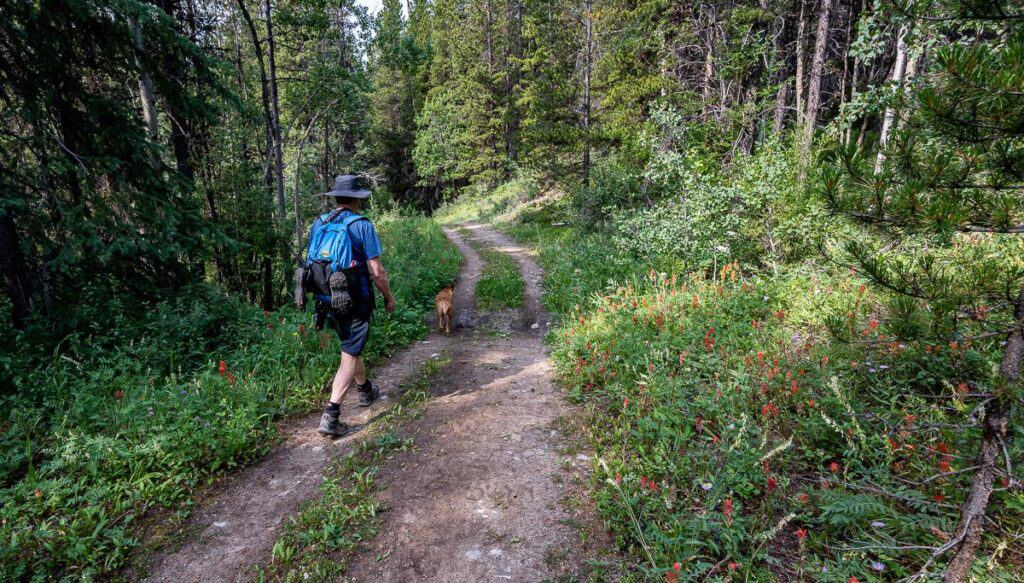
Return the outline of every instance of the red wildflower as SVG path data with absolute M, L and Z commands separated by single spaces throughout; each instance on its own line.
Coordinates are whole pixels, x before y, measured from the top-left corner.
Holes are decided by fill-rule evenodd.
M 677 583 L 678 579 L 678 573 L 671 571 L 667 571 L 665 577 L 666 575 L 666 583 Z
M 944 501 L 944 496 L 940 494 L 937 494 L 932 497 L 935 501 L 940 503 Z
M 859 580 L 855 577 L 851 576 L 847 582 L 848 583 L 860 583 Z
M 839 464 L 834 461 L 829 464 L 829 470 L 834 473 L 838 472 L 840 468 Z
M 732 515 L 733 509 L 733 502 L 731 498 L 727 498 L 723 503 L 723 514 L 725 518 L 727 524 L 731 524 Z
M 877 329 L 879 325 L 879 321 L 876 319 L 872 318 L 868 323 L 869 329 L 873 330 Z
M 626 397 L 623 402 L 623 409 L 628 408 L 628 406 L 630 401 L 628 397 Z
M 739 563 L 732 561 L 730 561 L 727 565 L 729 570 L 734 570 L 738 569 L 741 565 Z
M 797 539 L 802 542 L 807 536 L 807 530 L 803 528 L 802 528 L 795 530 L 794 534 Z
M 305 328 L 304 324 L 299 324 L 298 327 L 298 332 L 301 334 L 305 334 Z
M 769 492 L 773 492 L 776 487 L 777 483 L 776 484 L 776 479 L 773 477 L 768 477 L 767 482 L 767 488 Z
M 235 379 L 233 373 L 234 372 L 228 372 L 227 377 L 228 375 L 228 379 L 231 385 L 234 385 L 235 383 Z
M 785 313 L 782 309 L 778 309 L 774 314 L 777 319 L 782 320 L 784 319 L 786 314 Z
M 265 310 L 263 312 L 264 317 L 269 317 L 269 311 Z
M 124 396 L 124 395 L 123 391 L 119 389 L 115 391 L 113 395 L 116 400 L 121 400 Z
M 692 300 L 692 307 L 696 309 L 699 305 L 699 300 L 698 296 L 694 293 Z
M 677 562 L 674 563 L 672 567 L 674 571 L 678 573 L 679 572 L 681 571 L 681 563 L 677 561 Z
M 940 471 L 944 473 L 947 473 L 951 470 L 950 465 L 947 461 L 943 460 L 939 462 L 938 466 Z
M 648 482 L 647 478 L 645 476 L 641 476 L 639 481 L 642 486 L 646 486 Z
M 227 372 L 227 366 L 225 361 L 221 360 L 218 367 L 218 371 L 221 376 L 223 376 L 228 373 Z
M 809 502 L 810 499 L 808 494 L 806 493 L 802 493 L 797 497 L 800 502 L 805 504 Z
M 616 485 L 621 484 L 622 478 L 621 474 L 619 473 L 617 473 L 615 477 L 615 481 Z

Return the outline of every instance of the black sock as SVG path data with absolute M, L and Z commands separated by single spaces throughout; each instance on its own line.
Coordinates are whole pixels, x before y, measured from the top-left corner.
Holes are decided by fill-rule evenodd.
M 340 403 L 329 402 L 325 408 L 325 412 L 332 413 L 336 413 L 340 411 Z
M 367 379 L 366 383 L 360 384 L 357 383 L 357 389 L 363 392 L 367 392 L 369 391 L 371 387 L 371 383 L 369 379 Z

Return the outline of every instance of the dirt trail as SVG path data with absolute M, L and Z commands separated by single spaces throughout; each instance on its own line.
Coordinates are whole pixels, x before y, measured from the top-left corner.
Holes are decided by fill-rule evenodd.
M 332 457 L 345 454 L 354 441 L 360 439 L 361 429 L 384 408 L 388 394 L 396 391 L 401 383 L 415 374 L 432 355 L 445 352 L 456 336 L 444 336 L 433 333 L 424 341 L 417 342 L 388 361 L 387 366 L 369 372 L 385 397 L 372 407 L 361 409 L 355 406 L 355 394 L 349 395 L 342 407 L 344 420 L 353 430 L 343 439 L 329 441 L 314 433 L 320 417 L 320 411 L 290 421 L 278 428 L 284 440 L 258 463 L 226 478 L 210 489 L 213 493 L 189 519 L 184 531 L 195 533 L 182 547 L 156 553 L 149 562 L 147 582 L 212 582 L 246 580 L 251 579 L 254 565 L 267 560 L 285 519 L 294 514 L 301 502 L 316 495 L 325 468 Z M 455 294 L 455 325 L 471 326 L 474 289 L 482 267 L 482 260 L 472 248 L 453 237 L 464 257 Z
M 432 390 L 435 396 L 421 417 L 408 423 L 402 432 L 415 437 L 416 450 L 396 457 L 378 476 L 386 511 L 376 541 L 353 559 L 348 576 L 352 581 L 537 581 L 577 572 L 586 550 L 580 540 L 579 522 L 585 521 L 586 509 L 570 510 L 564 503 L 573 487 L 559 483 L 560 463 L 584 473 L 588 464 L 586 456 L 563 458 L 557 449 L 562 439 L 555 425 L 568 409 L 558 391 L 552 386 L 550 366 L 541 340 L 546 330 L 546 317 L 539 305 L 542 272 L 526 251 L 486 225 L 466 225 L 474 238 L 516 258 L 527 286 L 520 326 L 505 331 L 463 330 L 449 347 L 452 363 L 441 375 L 445 382 Z
M 562 437 L 556 422 L 569 410 L 553 384 L 542 340 L 548 321 L 539 304 L 542 272 L 525 249 L 485 225 L 468 224 L 472 238 L 515 257 L 525 281 L 525 300 L 516 325 L 498 328 L 516 316 L 481 319 L 489 328 L 474 328 L 474 292 L 483 262 L 455 230 L 444 230 L 465 256 L 455 293 L 454 333 L 449 337 L 434 334 L 397 355 L 384 368 L 370 373 L 384 393 L 392 392 L 434 354 L 448 354 L 452 363 L 442 371 L 422 415 L 402 425 L 402 433 L 415 439 L 415 449 L 398 455 L 383 466 L 377 478 L 385 508 L 378 537 L 353 558 L 346 579 L 354 581 L 537 581 L 580 572 L 580 562 L 608 544 L 606 539 L 580 536 L 598 532 L 587 503 L 579 504 L 583 480 L 590 466 L 587 456 L 558 453 Z M 346 452 L 381 406 L 358 410 L 352 400 L 343 406 L 345 419 L 355 431 L 344 439 L 328 442 L 313 433 L 320 413 L 293 420 L 280 429 L 286 438 L 261 462 L 225 479 L 190 519 L 188 530 L 198 534 L 180 548 L 155 555 L 149 563 L 149 581 L 233 581 L 253 579 L 254 565 L 267 562 L 283 522 L 296 511 L 301 501 L 314 497 L 329 459 Z M 560 483 L 567 476 L 576 476 L 573 484 Z

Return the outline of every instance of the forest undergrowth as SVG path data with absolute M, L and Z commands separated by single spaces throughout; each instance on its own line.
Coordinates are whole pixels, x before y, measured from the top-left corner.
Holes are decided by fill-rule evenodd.
M 127 313 L 95 304 L 97 326 L 90 332 L 71 335 L 43 350 L 16 337 L 2 373 L 18 390 L 3 397 L 3 408 L 12 412 L 2 432 L 2 539 L 0 571 L 5 579 L 60 577 L 89 578 L 114 571 L 126 564 L 140 540 L 140 525 L 159 508 L 178 515 L 189 512 L 191 492 L 226 471 L 259 458 L 276 439 L 275 420 L 315 408 L 338 362 L 338 344 L 333 334 L 314 331 L 310 315 L 288 307 L 269 313 L 245 304 L 210 285 L 200 285 L 171 300 L 137 309 L 133 318 L 104 319 L 99 313 Z M 375 364 L 396 349 L 426 335 L 425 311 L 432 308 L 433 295 L 457 276 L 461 256 L 430 219 L 394 215 L 377 219 L 388 268 L 404 276 L 392 280 L 398 308 L 391 316 L 380 312 L 372 323 L 369 362 Z

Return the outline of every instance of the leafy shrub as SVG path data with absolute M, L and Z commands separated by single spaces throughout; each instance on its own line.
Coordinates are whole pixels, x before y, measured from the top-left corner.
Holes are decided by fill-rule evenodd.
M 956 421 L 968 412 L 927 398 L 946 382 L 968 386 L 991 381 L 994 344 L 983 341 L 947 346 L 892 342 L 877 318 L 877 303 L 853 279 L 793 269 L 777 277 L 740 277 L 736 265 L 727 265 L 710 281 L 652 274 L 597 295 L 568 315 L 554 339 L 553 357 L 558 374 L 589 411 L 592 441 L 600 461 L 596 476 L 598 507 L 622 546 L 641 556 L 651 574 L 671 571 L 678 562 L 680 580 L 729 579 L 828 580 L 901 578 L 915 573 L 930 556 L 930 548 L 952 535 L 969 478 L 968 469 L 979 435 Z M 1021 524 L 1020 493 L 1001 492 L 997 522 Z M 832 344 L 824 326 L 839 319 L 862 343 Z M 1011 567 L 994 554 L 987 575 L 991 579 L 1011 579 Z M 1011 535 L 994 534 L 987 545 L 1016 544 Z
M 56 574 L 76 578 L 89 578 L 121 568 L 137 543 L 138 523 L 154 508 L 180 508 L 194 488 L 228 469 L 256 459 L 275 439 L 274 420 L 284 415 L 311 409 L 321 397 L 321 388 L 338 363 L 337 340 L 330 334 L 313 332 L 309 314 L 287 308 L 271 313 L 261 312 L 209 287 L 201 287 L 142 312 L 114 312 L 112 328 L 67 337 L 50 355 L 39 352 L 22 336 L 15 340 L 18 350 L 0 362 L 16 390 L 0 398 L 3 417 L 0 454 L 0 573 L 3 579 L 44 578 Z M 423 315 L 439 288 L 456 277 L 460 256 L 433 222 L 423 218 L 386 216 L 377 221 L 399 309 L 389 316 L 380 311 L 372 324 L 369 360 L 378 361 L 395 347 L 421 337 L 427 330 Z M 117 310 L 117 298 L 104 309 Z

